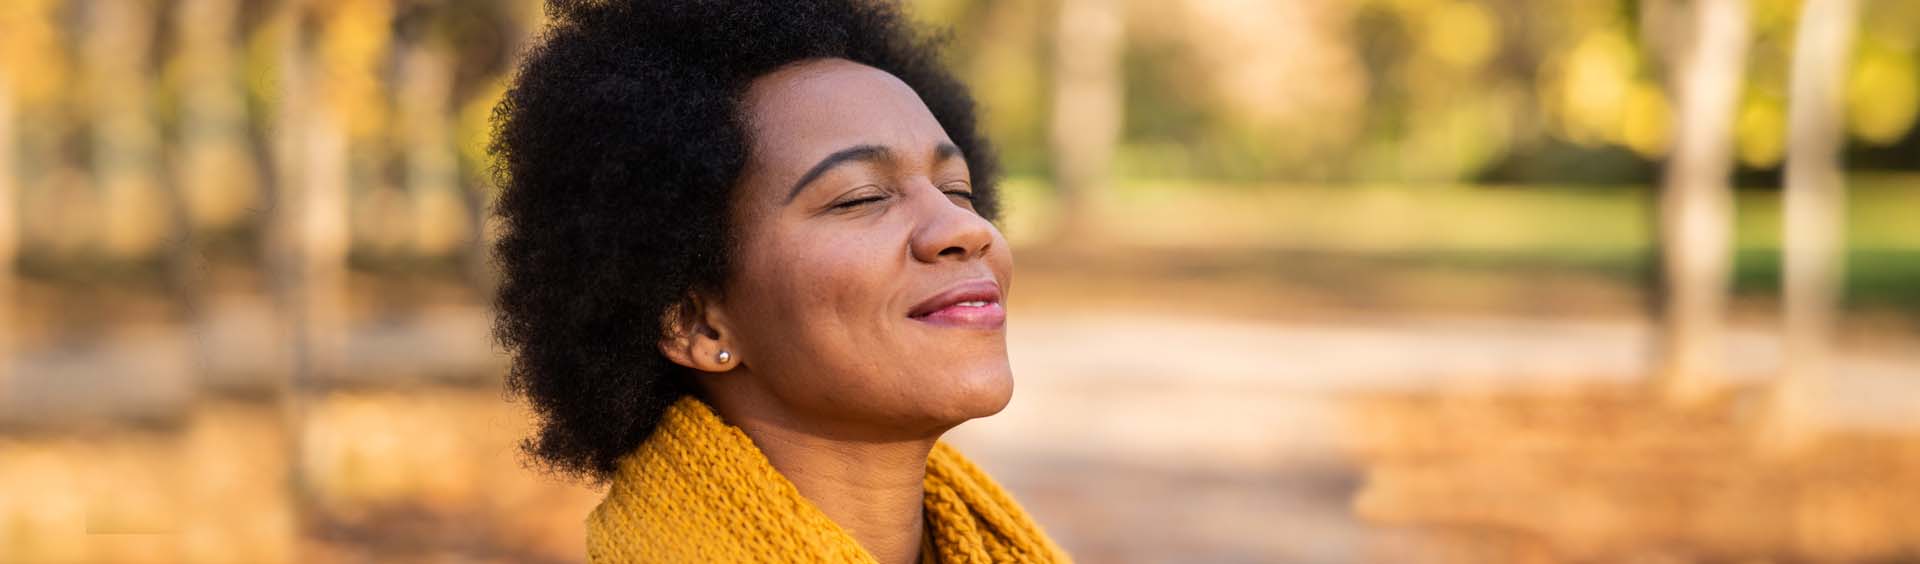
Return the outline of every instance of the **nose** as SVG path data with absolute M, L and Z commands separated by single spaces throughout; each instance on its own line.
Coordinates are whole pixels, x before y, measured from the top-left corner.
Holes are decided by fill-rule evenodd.
M 976 212 L 955 202 L 951 196 L 928 184 L 919 193 L 932 195 L 918 199 L 920 203 L 915 206 L 919 220 L 912 236 L 911 251 L 916 260 L 931 263 L 948 258 L 965 261 L 982 257 L 994 242 L 994 226 Z

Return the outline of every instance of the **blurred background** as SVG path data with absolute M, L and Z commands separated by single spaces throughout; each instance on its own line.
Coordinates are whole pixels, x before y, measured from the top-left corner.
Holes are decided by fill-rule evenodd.
M 948 435 L 1009 488 L 1065 547 L 1089 562 L 1920 562 L 1920 266 L 1920 3 L 1904 0 L 915 0 L 917 18 L 952 29 L 951 62 L 972 85 L 1010 170 L 1005 231 L 1018 250 L 1009 338 L 1019 389 L 1008 410 Z M 503 353 L 489 341 L 488 118 L 518 54 L 544 25 L 536 0 L 6 0 L 0 3 L 0 562 L 582 561 L 585 516 L 602 492 L 529 471 L 515 447 L 529 421 L 502 391 Z

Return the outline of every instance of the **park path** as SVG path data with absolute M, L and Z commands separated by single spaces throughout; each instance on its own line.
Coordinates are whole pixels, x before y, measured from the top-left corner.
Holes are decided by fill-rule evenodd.
M 1425 539 L 1411 532 L 1369 525 L 1354 515 L 1353 500 L 1364 484 L 1348 407 L 1355 396 L 1394 392 L 1542 389 L 1635 383 L 1652 341 L 1647 324 L 1630 321 L 1446 317 L 1354 317 L 1332 322 L 1283 322 L 1117 311 L 1037 311 L 1016 314 L 1008 331 L 1017 382 L 1014 400 L 1001 414 L 961 426 L 948 437 L 1006 483 L 1063 544 L 1090 562 L 1367 562 L 1418 552 Z M 213 304 L 207 325 L 194 331 L 131 327 L 109 342 L 22 352 L 0 403 L 0 413 L 28 419 L 64 413 L 151 411 L 191 400 L 196 382 L 242 381 L 276 367 L 275 329 L 262 303 L 239 301 Z M 397 375 L 496 374 L 504 358 L 487 340 L 487 311 L 471 307 L 363 322 L 346 339 L 346 377 L 364 384 Z M 1920 346 L 1843 354 L 1826 409 L 1843 427 L 1913 431 L 1911 413 L 1920 412 Z M 1728 340 L 1729 380 L 1750 384 L 1769 379 L 1779 364 L 1778 338 L 1767 330 L 1735 329 Z M 195 357 L 194 346 L 218 353 Z
M 949 437 L 1020 494 L 1040 521 L 1090 561 L 1347 562 L 1396 561 L 1423 552 L 1423 539 L 1410 532 L 1379 528 L 1359 521 L 1351 507 L 1363 478 L 1349 407 L 1353 398 L 1377 393 L 1542 390 L 1631 385 L 1639 378 L 1651 343 L 1649 326 L 1634 322 L 1463 318 L 1377 318 L 1305 325 L 1114 312 L 1024 316 L 1012 323 L 1009 338 L 1017 384 L 1014 400 L 1001 414 L 957 428 Z M 1843 428 L 1918 431 L 1920 406 L 1920 347 L 1909 352 L 1856 352 L 1843 357 L 1825 408 Z M 1727 343 L 1731 382 L 1750 385 L 1770 379 L 1780 364 L 1779 339 L 1766 330 L 1734 330 Z

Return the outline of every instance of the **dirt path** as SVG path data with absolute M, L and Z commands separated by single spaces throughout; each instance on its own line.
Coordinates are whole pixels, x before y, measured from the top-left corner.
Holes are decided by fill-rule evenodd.
M 1649 328 L 1631 323 L 1454 318 L 1365 320 L 1307 326 L 1200 318 L 1115 313 L 1090 315 L 1032 315 L 1016 318 L 1009 337 L 1017 381 L 1016 398 L 1002 414 L 957 428 L 950 437 L 1013 489 L 1068 547 L 1094 561 L 1369 562 L 1418 552 L 1422 539 L 1411 533 L 1371 527 L 1355 517 L 1350 504 L 1362 481 L 1343 407 L 1353 396 L 1380 392 L 1541 389 L 1632 383 L 1648 352 Z M 1920 354 L 1856 353 L 1841 360 L 1834 393 L 1824 405 L 1847 427 L 1889 429 L 1918 424 L 1908 414 L 1920 411 Z M 1777 338 L 1760 330 L 1740 330 L 1727 343 L 1733 382 L 1754 383 L 1769 378 L 1779 364 Z
M 1649 329 L 1640 323 L 1457 317 L 1353 318 L 1331 322 L 1282 322 L 1129 312 L 1022 311 L 1013 320 L 1008 338 L 1018 383 L 1014 401 L 1003 413 L 957 428 L 949 437 L 1001 479 L 1065 545 L 1088 562 L 1347 562 L 1392 560 L 1421 551 L 1424 536 L 1364 524 L 1351 505 L 1363 483 L 1345 410 L 1351 397 L 1382 392 L 1540 389 L 1634 382 L 1648 353 Z M 211 324 L 197 331 L 128 331 L 121 339 L 81 349 L 31 350 L 15 359 L 16 376 L 0 398 L 0 412 L 18 416 L 141 404 L 141 397 L 176 403 L 191 395 L 191 383 L 244 377 L 276 366 L 270 321 L 254 303 L 216 305 Z M 487 312 L 476 308 L 360 324 L 347 342 L 347 364 L 357 379 L 374 381 L 397 374 L 495 373 L 503 359 L 486 339 Z M 1920 346 L 1854 351 L 1842 356 L 1826 411 L 1847 427 L 1920 432 L 1910 413 L 1920 412 L 1920 351 Z M 1742 328 L 1729 338 L 1730 380 L 1752 384 L 1769 378 L 1779 365 L 1778 338 L 1766 331 Z M 221 353 L 199 360 L 191 347 Z

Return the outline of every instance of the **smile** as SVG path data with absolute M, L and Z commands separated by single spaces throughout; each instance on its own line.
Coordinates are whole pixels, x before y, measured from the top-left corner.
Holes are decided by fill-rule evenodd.
M 926 323 L 956 328 L 997 329 L 1004 325 L 1005 311 L 1001 303 L 1001 294 L 997 283 L 989 279 L 980 279 L 957 284 L 916 305 L 908 314 L 909 318 Z
M 935 325 L 963 328 L 988 329 L 996 329 L 1004 326 L 1005 312 L 998 301 L 981 301 L 976 300 L 959 302 L 921 315 L 910 317 L 915 320 Z

